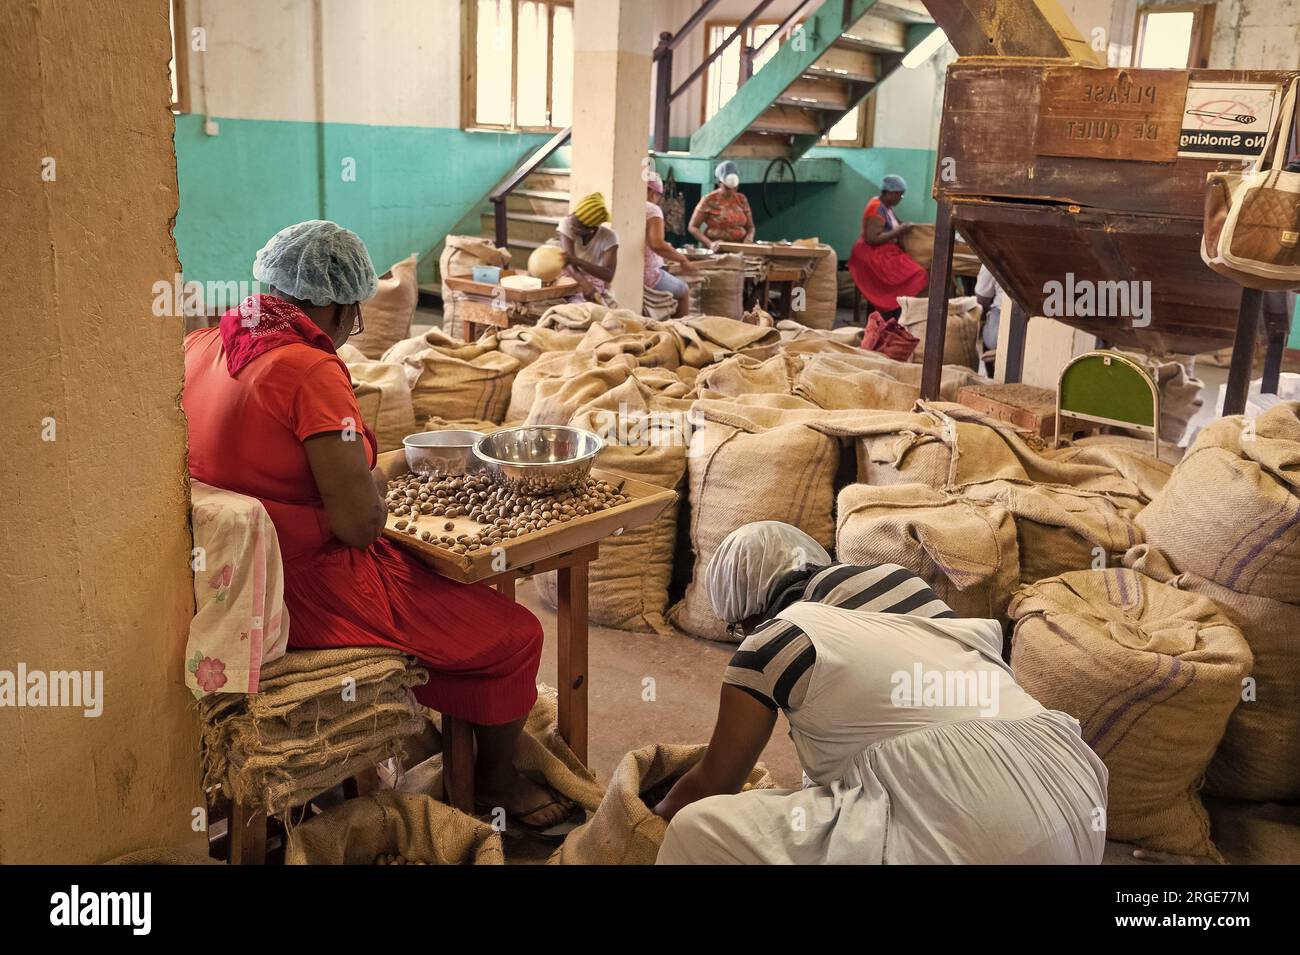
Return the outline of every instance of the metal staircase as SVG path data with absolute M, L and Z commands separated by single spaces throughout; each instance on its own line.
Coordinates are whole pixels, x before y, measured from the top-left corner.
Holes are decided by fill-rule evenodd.
M 804 22 L 790 27 L 780 48 L 763 67 L 743 82 L 736 94 L 691 136 L 689 153 L 694 157 L 785 158 L 794 161 L 819 142 L 846 115 L 865 100 L 881 82 L 899 68 L 906 53 L 934 29 L 934 21 L 921 0 L 824 0 Z

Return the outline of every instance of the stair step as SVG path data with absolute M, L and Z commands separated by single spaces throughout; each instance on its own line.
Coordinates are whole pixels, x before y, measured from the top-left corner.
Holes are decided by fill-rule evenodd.
M 569 190 L 570 174 L 569 169 L 551 169 L 543 168 L 532 173 L 523 180 L 521 187 L 529 190 L 562 192 L 567 194 Z
M 524 240 L 539 244 L 543 243 L 554 235 L 556 227 L 561 221 L 560 217 L 508 212 L 508 236 L 511 244 L 518 240 Z M 492 213 L 485 213 L 481 215 L 480 225 L 481 231 L 488 235 L 495 235 L 495 221 Z
M 730 158 L 766 158 L 789 157 L 791 148 L 790 135 L 770 134 L 751 129 L 740 136 L 722 152 L 722 156 Z
M 922 0 L 878 0 L 871 9 L 870 16 L 881 19 L 899 22 L 907 24 L 914 23 L 933 23 L 934 19 Z
M 888 20 L 869 14 L 842 32 L 832 45 L 861 50 L 900 53 L 906 50 L 907 24 L 902 22 Z
M 516 189 L 507 198 L 507 208 L 509 212 L 528 213 L 554 217 L 562 217 L 568 214 L 570 200 L 568 192 Z
M 831 74 L 850 77 L 866 77 L 874 80 L 879 74 L 879 58 L 877 53 L 853 47 L 839 45 L 839 40 L 821 55 L 807 72 L 814 72 L 820 75 Z
M 831 78 L 873 86 L 879 80 L 874 76 L 862 75 L 815 66 L 810 68 L 805 75 L 810 75 L 825 78 Z
M 850 89 L 846 83 L 837 79 L 831 79 L 805 74 L 791 84 L 774 102 L 778 104 L 810 109 L 843 111 L 849 108 Z
M 785 105 L 774 105 L 766 110 L 749 128 L 754 131 L 792 135 L 819 135 L 822 131 L 822 124 L 819 117 L 811 111 L 793 106 Z

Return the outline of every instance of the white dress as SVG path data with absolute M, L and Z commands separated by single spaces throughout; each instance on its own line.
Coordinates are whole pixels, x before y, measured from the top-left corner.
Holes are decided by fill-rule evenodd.
M 785 863 L 797 864 L 1016 863 L 1042 864 L 1099 863 L 1104 849 L 1107 770 L 1080 737 L 1077 720 L 1045 708 L 1021 689 L 1000 657 L 1001 631 L 996 621 L 871 612 L 805 601 L 792 604 L 744 641 L 737 656 L 748 654 L 748 674 L 727 679 L 759 697 L 766 677 L 789 721 L 791 735 L 810 786 L 797 791 L 769 790 L 707 798 L 684 808 L 672 820 L 657 860 L 660 864 Z M 788 671 L 792 661 L 808 643 L 816 660 L 798 677 Z

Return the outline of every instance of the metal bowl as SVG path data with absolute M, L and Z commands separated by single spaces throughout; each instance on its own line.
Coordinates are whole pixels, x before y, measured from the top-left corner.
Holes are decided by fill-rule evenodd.
M 479 468 L 480 464 L 473 452 L 474 444 L 485 436 L 482 432 L 467 430 L 446 430 L 417 433 L 407 436 L 403 441 L 407 463 L 411 471 L 418 474 L 440 474 L 450 476 L 461 475 Z
M 518 493 L 540 495 L 555 493 L 578 485 L 589 475 L 595 458 L 604 446 L 604 440 L 591 432 L 567 426 L 523 426 L 500 430 L 482 437 L 474 447 L 474 455 L 496 482 Z

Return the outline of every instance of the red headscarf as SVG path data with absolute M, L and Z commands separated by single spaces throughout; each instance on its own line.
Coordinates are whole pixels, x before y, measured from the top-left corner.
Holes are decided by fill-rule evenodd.
M 225 350 L 228 371 L 233 378 L 248 362 L 265 352 L 288 344 L 303 343 L 332 355 L 337 354 L 332 341 L 302 310 L 284 300 L 268 295 L 260 294 L 248 298 L 222 315 L 219 328 Z

